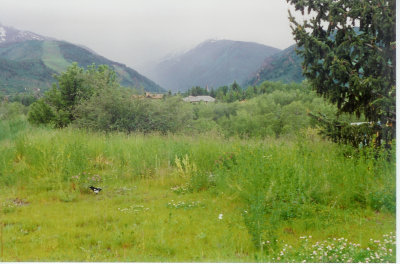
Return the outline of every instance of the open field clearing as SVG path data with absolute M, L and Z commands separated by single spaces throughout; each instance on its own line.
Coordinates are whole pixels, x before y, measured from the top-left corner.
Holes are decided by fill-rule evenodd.
M 28 130 L 21 126 L 21 132 L 3 136 L 0 142 L 1 222 L 1 261 L 157 261 L 236 262 L 271 261 L 344 262 L 348 261 L 395 262 L 395 165 L 383 156 L 375 159 L 366 151 L 358 152 L 323 141 L 310 130 L 306 131 L 298 138 L 255 140 L 224 139 L 211 134 L 197 137 L 182 136 L 136 135 L 89 133 L 74 129 L 54 130 L 36 128 Z M 98 195 L 89 189 L 91 185 L 102 188 Z

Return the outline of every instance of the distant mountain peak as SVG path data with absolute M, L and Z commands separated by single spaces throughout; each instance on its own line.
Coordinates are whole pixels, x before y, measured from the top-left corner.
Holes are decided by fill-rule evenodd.
M 155 66 L 149 75 L 164 87 L 174 92 L 187 90 L 194 86 L 199 86 L 203 87 L 207 86 L 215 88 L 224 85 L 229 85 L 235 80 L 240 83 L 261 66 L 265 58 L 280 51 L 281 50 L 275 48 L 253 42 L 238 41 L 223 39 L 209 39 L 202 42 L 192 49 L 182 54 L 165 59 Z
M 16 29 L 12 27 L 6 26 L 0 24 L 0 44 L 10 43 L 19 42 L 30 40 L 42 40 L 51 39 L 29 31 L 25 31 Z
M 7 36 L 6 32 L 5 28 L 4 28 L 0 26 L 0 43 L 5 41 L 6 39 L 6 34 Z

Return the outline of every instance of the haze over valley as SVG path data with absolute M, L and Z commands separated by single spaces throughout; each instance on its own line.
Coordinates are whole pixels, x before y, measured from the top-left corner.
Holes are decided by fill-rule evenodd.
M 286 59 L 286 63 L 273 63 L 282 60 L 282 56 L 286 58 L 297 57 L 292 46 L 286 54 L 276 48 L 256 43 L 230 40 L 207 40 L 186 52 L 168 58 L 153 65 L 148 72 L 147 78 L 135 70 L 121 63 L 112 61 L 94 52 L 91 48 L 64 41 L 59 41 L 54 38 L 42 36 L 33 32 L 20 30 L 12 27 L 0 25 L 0 50 L 2 91 L 7 93 L 35 89 L 47 90 L 54 80 L 52 76 L 65 70 L 72 62 L 76 62 L 83 67 L 93 64 L 105 64 L 110 66 L 117 72 L 121 85 L 153 92 L 165 92 L 169 90 L 173 92 L 183 92 L 195 86 L 207 87 L 209 89 L 231 84 L 235 81 L 242 85 L 249 85 L 260 83 L 265 80 L 270 80 L 287 82 L 303 80 L 299 77 L 300 65 L 299 60 Z M 288 73 L 280 67 L 292 67 L 295 72 Z M 265 72 L 260 77 L 261 71 Z

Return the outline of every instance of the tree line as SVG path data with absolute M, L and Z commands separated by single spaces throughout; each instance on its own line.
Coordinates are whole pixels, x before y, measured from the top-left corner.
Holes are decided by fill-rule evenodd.
M 24 110 L 29 109 L 28 120 L 33 124 L 50 126 L 56 128 L 61 128 L 69 126 L 96 131 L 112 131 L 149 133 L 156 132 L 164 134 L 169 133 L 203 133 L 211 131 L 229 137 L 233 136 L 246 137 L 278 137 L 288 135 L 295 135 L 303 129 L 311 127 L 317 128 L 318 124 L 308 113 L 323 113 L 331 118 L 335 118 L 335 107 L 316 94 L 307 82 L 287 84 L 267 81 L 259 85 L 243 89 L 235 83 L 230 86 L 221 87 L 216 90 L 224 96 L 215 103 L 209 103 L 191 104 L 183 101 L 182 95 L 166 96 L 162 100 L 157 100 L 137 97 L 132 90 L 120 86 L 113 71 L 107 66 L 103 65 L 98 66 L 92 65 L 85 69 L 73 64 L 63 73 L 56 77 L 57 81 L 50 90 Z M 228 100 L 226 96 L 235 91 L 240 97 L 232 101 Z M 341 118 L 346 122 L 357 119 L 349 115 Z M 19 104 L 13 101 L 9 106 Z M 188 94 L 194 91 L 193 88 Z
M 190 96 L 208 95 L 216 99 L 221 102 L 232 102 L 245 100 L 250 99 L 259 95 L 273 92 L 275 90 L 287 90 L 296 89 L 292 87 L 298 84 L 294 83 L 283 85 L 279 82 L 265 82 L 258 85 L 249 86 L 243 89 L 235 80 L 231 85 L 226 85 L 215 88 L 210 89 L 198 86 L 191 87 L 187 92 L 181 94 L 184 96 Z

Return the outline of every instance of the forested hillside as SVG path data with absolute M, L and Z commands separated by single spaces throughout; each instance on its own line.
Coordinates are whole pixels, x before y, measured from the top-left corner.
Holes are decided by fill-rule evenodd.
M 263 65 L 245 81 L 244 80 L 243 86 L 254 85 L 260 84 L 264 81 L 281 81 L 285 83 L 295 82 L 299 83 L 305 79 L 302 73 L 302 69 L 301 65 L 302 61 L 301 57 L 297 55 L 295 49 L 297 45 L 293 45 L 278 53 L 268 57 L 264 60 Z
M 26 40 L 28 41 L 8 43 L 0 45 L 0 91 L 4 94 L 10 94 L 28 91 L 44 91 L 49 89 L 51 85 L 55 80 L 52 76 L 66 70 L 68 66 L 75 62 L 82 66 L 86 67 L 94 63 L 97 65 L 104 64 L 110 66 L 117 74 L 121 85 L 139 90 L 155 92 L 166 92 L 160 86 L 127 66 L 107 59 L 87 49 L 67 42 L 51 40 Z

